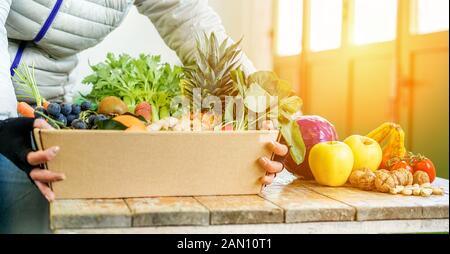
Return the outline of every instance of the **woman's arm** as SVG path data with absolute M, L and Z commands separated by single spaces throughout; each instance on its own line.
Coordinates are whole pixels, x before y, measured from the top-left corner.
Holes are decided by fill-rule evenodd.
M 14 88 L 11 81 L 10 68 L 10 56 L 8 52 L 8 39 L 5 24 L 7 18 L 9 13 L 12 0 L 1 0 L 0 3 L 0 119 L 5 119 L 11 117 L 17 116 L 16 102 L 17 104 Z
M 228 37 L 222 24 L 220 18 L 217 14 L 208 4 L 208 0 L 136 0 L 135 3 L 140 13 L 149 17 L 161 36 L 168 46 L 176 52 L 181 61 L 185 64 L 193 61 L 196 44 L 196 35 L 215 33 L 219 40 L 223 40 Z M 242 61 L 243 70 L 246 74 L 250 74 L 256 71 L 250 60 L 243 54 Z

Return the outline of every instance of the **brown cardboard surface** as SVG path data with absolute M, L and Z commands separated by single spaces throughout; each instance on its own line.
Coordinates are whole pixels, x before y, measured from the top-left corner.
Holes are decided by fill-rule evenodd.
M 58 145 L 61 149 L 56 159 L 47 164 L 47 168 L 52 171 L 65 173 L 67 177 L 65 181 L 53 184 L 53 189 L 58 199 L 158 197 L 164 196 L 242 195 L 259 193 L 261 188 L 259 178 L 265 174 L 264 170 L 259 166 L 257 161 L 260 156 L 272 157 L 266 144 L 277 139 L 279 131 L 217 132 L 197 132 L 182 133 L 172 132 L 150 133 L 130 133 L 114 131 L 72 131 L 41 130 L 36 138 L 41 150 Z

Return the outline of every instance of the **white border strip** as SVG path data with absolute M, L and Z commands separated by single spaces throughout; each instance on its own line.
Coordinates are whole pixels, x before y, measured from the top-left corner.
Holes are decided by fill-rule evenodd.
M 320 222 L 306 223 L 284 224 L 266 224 L 244 225 L 188 226 L 162 227 L 134 228 L 98 229 L 60 230 L 56 230 L 55 233 L 60 234 L 380 234 L 403 233 L 420 233 L 449 232 L 449 219 L 429 219 L 427 220 L 396 220 L 374 221 L 366 221 L 360 222 L 356 221 L 348 222 Z

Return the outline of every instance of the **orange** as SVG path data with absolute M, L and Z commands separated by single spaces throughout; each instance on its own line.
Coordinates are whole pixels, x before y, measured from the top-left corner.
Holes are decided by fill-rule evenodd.
M 133 126 L 132 126 L 125 130 L 125 132 L 147 132 L 147 130 L 145 126 L 135 125 Z
M 127 115 L 123 115 L 113 118 L 113 120 L 118 122 L 129 128 L 132 127 L 137 127 L 143 129 L 145 129 L 146 126 L 145 125 L 141 120 L 133 116 Z

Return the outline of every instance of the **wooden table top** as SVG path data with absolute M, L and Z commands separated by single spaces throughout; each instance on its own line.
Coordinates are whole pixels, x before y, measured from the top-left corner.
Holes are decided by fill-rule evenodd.
M 314 182 L 299 180 L 285 172 L 273 185 L 266 187 L 260 195 L 246 196 L 179 197 L 101 200 L 57 200 L 50 205 L 50 218 L 52 230 L 56 233 L 396 233 L 419 232 L 449 232 L 449 180 L 439 179 L 432 185 L 444 187 L 444 196 L 421 197 L 394 195 L 363 191 L 349 187 L 334 188 L 321 186 Z

